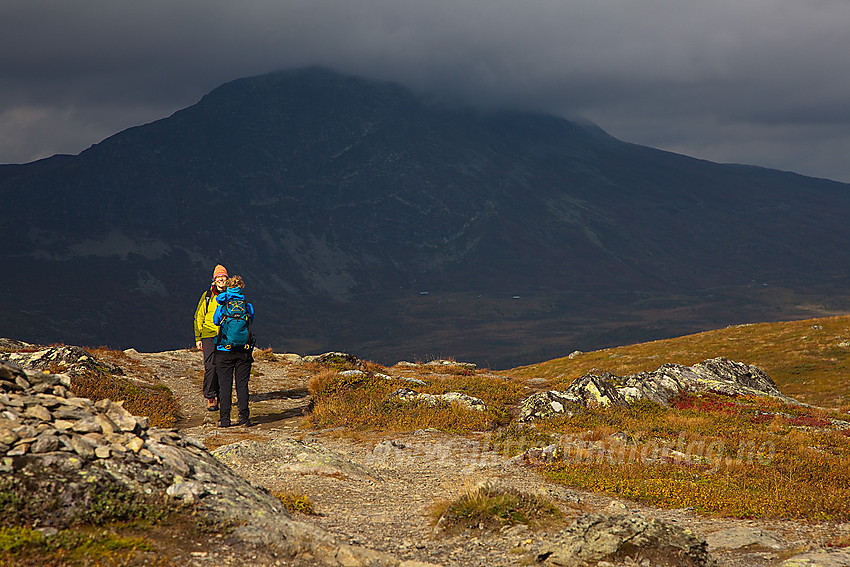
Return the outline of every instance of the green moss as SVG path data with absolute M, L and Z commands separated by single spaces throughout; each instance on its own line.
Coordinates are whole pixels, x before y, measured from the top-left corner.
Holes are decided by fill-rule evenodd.
M 167 508 L 156 505 L 147 497 L 130 491 L 117 485 L 104 487 L 92 492 L 89 503 L 79 518 L 84 522 L 96 525 L 100 525 L 114 521 L 125 521 L 142 519 L 153 520 L 160 519 L 167 515 Z
M 28 528 L 16 527 L 0 527 L 0 552 L 13 555 L 29 549 L 46 549 L 46 539 L 41 533 Z
M 0 527 L 0 565 L 13 565 L 25 557 L 30 564 L 36 564 L 36 559 L 42 559 L 41 564 L 54 564 L 51 560 L 60 560 L 62 565 L 83 565 L 100 564 L 103 559 L 115 559 L 119 556 L 126 556 L 127 552 L 142 551 L 152 551 L 152 546 L 145 538 L 122 536 L 107 530 L 72 529 L 59 531 L 56 535 L 48 537 L 33 529 L 22 527 Z

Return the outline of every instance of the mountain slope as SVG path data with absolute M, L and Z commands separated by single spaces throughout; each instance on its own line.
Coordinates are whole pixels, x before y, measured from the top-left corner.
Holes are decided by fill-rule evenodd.
M 0 323 L 7 334 L 42 342 L 57 340 L 158 350 L 190 344 L 189 319 L 213 266 L 220 261 L 247 280 L 247 295 L 258 307 L 257 331 L 261 344 L 292 351 L 353 350 L 383 361 L 445 354 L 503 367 L 583 349 L 747 321 L 808 315 L 809 309 L 788 309 L 789 303 L 835 301 L 831 308 L 847 308 L 839 290 L 846 288 L 848 229 L 844 220 L 850 197 L 845 184 L 752 167 L 721 165 L 620 142 L 596 128 L 554 117 L 512 112 L 485 113 L 423 103 L 405 89 L 314 68 L 237 80 L 215 89 L 196 104 L 162 120 L 121 132 L 75 156 L 58 156 L 23 166 L 0 166 L 2 263 L 26 285 L 7 288 Z
M 801 320 L 741 325 L 646 343 L 620 346 L 591 352 L 579 353 L 506 371 L 510 376 L 546 378 L 550 381 L 567 385 L 584 374 L 603 370 L 619 376 L 657 369 L 660 362 L 689 365 L 720 356 L 758 366 L 767 372 L 782 392 L 802 402 L 822 407 L 850 410 L 850 400 L 847 395 L 850 385 L 850 315 Z

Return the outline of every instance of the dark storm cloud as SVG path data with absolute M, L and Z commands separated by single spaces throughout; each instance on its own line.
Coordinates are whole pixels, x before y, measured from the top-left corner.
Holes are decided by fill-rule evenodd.
M 26 161 L 58 152 L 75 153 L 124 128 L 160 118 L 191 104 L 222 82 L 283 68 L 318 64 L 379 79 L 397 80 L 424 94 L 489 106 L 514 106 L 589 118 L 621 139 L 724 162 L 744 162 L 850 181 L 850 103 L 850 60 L 847 56 L 850 4 L 842 0 L 742 0 L 695 3 L 678 0 L 614 0 L 594 2 L 566 0 L 373 0 L 233 1 L 204 0 L 125 2 L 116 0 L 50 1 L 5 1 L 0 8 L 0 162 Z

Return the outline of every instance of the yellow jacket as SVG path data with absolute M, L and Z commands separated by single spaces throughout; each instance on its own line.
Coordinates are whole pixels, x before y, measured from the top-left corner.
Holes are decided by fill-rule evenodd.
M 209 338 L 216 337 L 219 332 L 219 326 L 213 323 L 213 317 L 217 308 L 216 297 L 217 293 L 213 290 L 208 300 L 206 292 L 201 295 L 195 314 L 194 323 L 194 333 L 196 342 L 204 338 Z

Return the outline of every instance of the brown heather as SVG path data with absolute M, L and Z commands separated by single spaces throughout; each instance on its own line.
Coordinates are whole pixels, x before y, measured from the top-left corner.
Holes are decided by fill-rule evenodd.
M 786 322 L 742 325 L 669 339 L 584 353 L 572 358 L 565 357 L 504 372 L 515 377 L 546 377 L 554 389 L 567 385 L 577 378 L 596 369 L 620 375 L 654 370 L 663 363 L 689 365 L 719 356 L 758 366 L 767 372 L 783 393 L 808 404 L 842 409 L 845 414 L 850 410 L 850 400 L 847 396 L 850 389 L 850 315 Z
M 490 375 L 470 373 L 446 375 L 424 374 L 420 376 L 427 382 L 426 386 L 414 385 L 416 391 L 428 394 L 442 394 L 452 391 L 460 392 L 482 399 L 489 408 L 484 412 L 465 408 L 459 405 L 446 403 L 433 406 L 424 401 L 406 401 L 393 397 L 392 393 L 401 388 L 411 387 L 410 383 L 397 379 L 389 380 L 373 376 L 363 377 L 344 376 L 333 370 L 322 370 L 310 381 L 309 391 L 314 397 L 315 404 L 309 419 L 316 428 L 344 427 L 352 431 L 376 430 L 406 432 L 422 429 L 435 428 L 454 433 L 491 430 L 509 423 L 510 415 L 507 406 L 517 402 L 523 390 L 521 383 Z M 366 365 L 382 373 L 387 371 L 372 364 Z
M 546 477 L 565 484 L 664 507 L 693 508 L 703 514 L 755 518 L 790 518 L 850 521 L 850 430 L 832 426 L 831 419 L 850 420 L 847 392 L 850 387 L 850 315 L 802 321 L 739 326 L 661 341 L 601 350 L 496 373 L 487 371 L 448 373 L 419 365 L 414 375 L 426 382 L 428 386 L 412 386 L 416 391 L 435 394 L 456 391 L 480 398 L 488 405 L 485 413 L 450 405 L 430 407 L 423 403 L 405 403 L 390 397 L 395 389 L 412 385 L 400 380 L 346 378 L 330 370 L 318 375 L 310 386 L 316 402 L 310 422 L 316 427 L 341 427 L 351 432 L 408 431 L 430 427 L 456 433 L 489 431 L 491 449 L 514 455 L 530 447 L 560 442 L 565 450 L 570 440 L 580 442 L 562 463 L 536 465 Z M 548 381 L 538 389 L 565 389 L 575 379 L 591 371 L 606 371 L 620 375 L 655 369 L 666 362 L 688 365 L 719 356 L 760 366 L 774 379 L 781 392 L 818 407 L 786 406 L 776 400 L 747 396 L 734 399 L 712 394 L 681 394 L 668 408 L 642 401 L 629 408 L 596 408 L 574 416 L 518 428 L 510 419 L 517 402 L 530 393 L 525 381 L 538 377 Z M 639 459 L 640 450 L 650 446 L 682 450 L 688 458 L 669 458 L 662 462 Z M 633 458 L 616 459 L 617 451 Z M 618 447 L 611 439 L 626 439 Z
M 134 415 L 149 417 L 151 425 L 155 427 L 174 427 L 180 419 L 179 406 L 172 393 L 166 386 L 159 384 L 141 385 L 121 376 L 107 375 L 106 377 L 98 376 L 75 376 L 72 380 L 71 390 L 78 396 L 90 398 L 94 401 L 108 398 L 114 401 L 124 401 L 124 408 Z M 87 349 L 95 357 L 113 362 L 126 371 L 136 364 L 122 351 L 111 350 L 105 347 Z
M 353 437 L 369 437 L 372 432 L 405 432 L 433 428 L 455 433 L 487 432 L 490 449 L 513 455 L 531 447 L 559 443 L 570 454 L 560 463 L 536 465 L 545 476 L 565 484 L 666 507 L 694 509 L 704 514 L 740 517 L 850 521 L 850 430 L 837 427 L 829 420 L 850 420 L 847 392 L 850 387 L 850 315 L 790 322 L 738 326 L 682 337 L 579 354 L 507 371 L 455 370 L 425 366 L 386 368 L 368 361 L 364 367 L 372 372 L 422 379 L 427 385 L 416 385 L 401 379 L 342 375 L 339 370 L 306 363 L 300 370 L 313 376 L 308 388 L 314 403 L 308 422 L 315 428 L 335 428 Z M 528 379 L 546 379 L 536 389 L 564 389 L 575 379 L 592 370 L 622 375 L 653 369 L 667 362 L 688 365 L 719 356 L 762 367 L 783 393 L 816 407 L 784 405 L 775 400 L 746 396 L 733 399 L 712 394 L 682 394 L 668 408 L 642 401 L 629 408 L 596 408 L 569 418 L 561 418 L 521 427 L 512 419 L 517 403 L 532 392 Z M 153 425 L 164 427 L 175 425 L 178 404 L 164 386 L 142 386 L 121 376 L 75 379 L 72 388 L 77 395 L 100 399 L 125 400 L 125 406 L 132 414 L 149 416 Z M 401 387 L 431 394 L 460 392 L 482 399 L 488 408 L 484 413 L 453 404 L 430 406 L 424 402 L 404 402 L 391 395 Z M 616 456 L 637 455 L 649 446 L 682 449 L 688 455 L 699 453 L 695 458 L 669 458 L 661 462 Z M 92 353 L 132 371 L 134 362 L 121 352 L 95 348 Z M 258 351 L 257 356 L 274 357 L 270 351 Z

